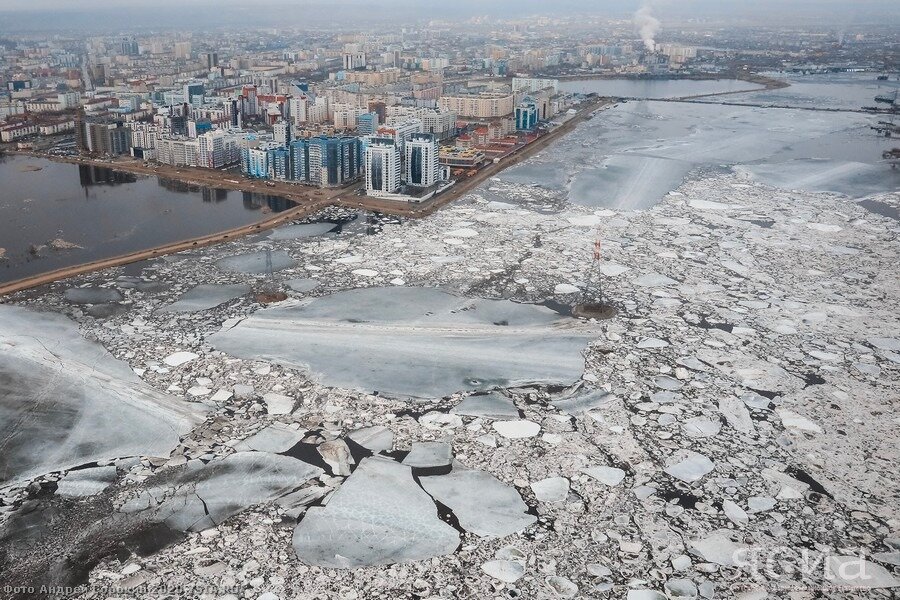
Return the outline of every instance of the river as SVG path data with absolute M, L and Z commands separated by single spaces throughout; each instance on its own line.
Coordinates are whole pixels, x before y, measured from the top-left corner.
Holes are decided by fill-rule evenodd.
M 873 104 L 875 95 L 895 86 L 896 82 L 879 82 L 870 74 L 791 77 L 792 87 L 709 98 L 701 103 L 666 102 L 664 98 L 705 93 L 715 81 L 671 80 L 667 81 L 619 80 L 567 81 L 566 86 L 590 85 L 597 93 L 659 99 L 624 102 L 601 112 L 535 158 L 499 175 L 497 180 L 517 185 L 532 185 L 545 189 L 544 208 L 550 210 L 568 202 L 599 208 L 629 210 L 650 208 L 689 178 L 703 171 L 731 170 L 779 188 L 838 193 L 859 201 L 876 194 L 900 190 L 900 169 L 893 169 L 881 158 L 884 151 L 899 145 L 898 140 L 878 136 L 872 128 L 886 117 L 855 112 L 825 112 L 802 110 L 812 105 L 840 110 L 854 109 Z M 519 201 L 520 192 L 496 187 L 488 192 L 491 198 L 502 202 Z M 758 102 L 760 106 L 725 106 L 716 102 Z M 797 109 L 767 108 L 772 103 L 795 105 Z M 868 202 L 862 205 L 873 210 L 878 206 Z
M 56 269 L 142 250 L 182 240 L 215 233 L 259 221 L 272 212 L 279 212 L 295 205 L 290 201 L 267 195 L 193 186 L 163 178 L 138 176 L 97 167 L 83 166 L 18 155 L 0 157 L 0 178 L 3 188 L 0 204 L 0 253 L 0 282 L 7 282 Z

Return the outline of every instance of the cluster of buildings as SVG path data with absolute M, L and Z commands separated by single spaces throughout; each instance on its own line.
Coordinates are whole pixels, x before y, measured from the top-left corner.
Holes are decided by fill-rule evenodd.
M 439 138 L 433 133 L 424 132 L 422 120 L 409 120 L 390 126 L 378 127 L 374 133 L 367 135 L 318 135 L 293 139 L 291 124 L 282 122 L 275 125 L 276 133 L 248 134 L 243 137 L 240 150 L 241 172 L 249 177 L 302 184 L 320 187 L 336 187 L 346 185 L 363 178 L 367 195 L 386 197 L 400 196 L 403 189 L 407 196 L 418 197 L 435 188 L 448 177 L 442 177 L 439 161 Z
M 86 92 L 60 91 L 52 109 L 27 114 L 54 114 L 60 129 L 51 133 L 73 133 L 75 151 L 96 156 L 130 155 L 141 160 L 173 166 L 217 169 L 238 168 L 248 177 L 322 187 L 342 186 L 362 180 L 369 195 L 385 197 L 422 197 L 467 169 L 476 168 L 491 157 L 521 143 L 520 134 L 530 134 L 568 105 L 569 99 L 559 94 L 557 79 L 520 77 L 465 85 L 445 84 L 439 74 L 415 72 L 405 76 L 413 96 L 391 96 L 381 82 L 388 81 L 390 87 L 403 80 L 389 67 L 390 76 L 381 77 L 379 71 L 354 71 L 368 77 L 346 84 L 346 78 L 330 78 L 318 84 L 269 77 L 222 88 L 210 88 L 205 81 L 194 78 L 140 92 L 130 88 Z M 22 123 L 12 129 L 22 138 L 41 134 L 34 123 Z M 354 64 L 360 57 L 351 52 L 346 60 Z
M 450 180 L 533 139 L 539 127 L 567 108 L 572 99 L 560 94 L 557 79 L 520 76 L 494 78 L 493 65 L 518 65 L 505 53 L 490 52 L 490 78 L 469 77 L 483 65 L 467 59 L 461 63 L 452 56 L 413 52 L 403 35 L 335 35 L 335 45 L 311 50 L 247 53 L 192 38 L 154 37 L 91 38 L 78 44 L 54 43 L 16 53 L 18 70 L 4 83 L 7 92 L 0 100 L 0 142 L 47 145 L 52 152 L 111 157 L 124 155 L 168 166 L 239 170 L 248 177 L 320 187 L 343 186 L 356 181 L 364 181 L 367 194 L 385 197 L 428 194 Z M 30 60 L 43 61 L 39 70 Z
M 788 68 L 807 57 L 883 64 L 886 47 L 893 43 L 889 33 L 834 37 L 828 34 L 760 28 L 743 31 L 698 27 L 667 33 L 667 40 L 637 39 L 632 21 L 589 16 L 580 18 L 475 19 L 463 26 L 434 19 L 429 25 L 346 33 L 297 29 L 288 31 L 247 29 L 203 33 L 175 32 L 109 36 L 64 34 L 44 38 L 10 32 L 0 46 L 0 143 L 42 146 L 55 154 L 82 152 L 100 156 L 131 155 L 142 160 L 180 167 L 241 168 L 248 176 L 320 186 L 339 186 L 361 178 L 372 183 L 368 192 L 391 194 L 406 186 L 432 182 L 433 163 L 420 170 L 418 159 L 439 161 L 438 178 L 459 176 L 533 138 L 543 125 L 568 114 L 573 98 L 560 92 L 557 76 L 593 74 L 662 77 L 675 73 L 717 73 L 749 67 Z M 366 171 L 372 160 L 381 165 L 378 177 Z

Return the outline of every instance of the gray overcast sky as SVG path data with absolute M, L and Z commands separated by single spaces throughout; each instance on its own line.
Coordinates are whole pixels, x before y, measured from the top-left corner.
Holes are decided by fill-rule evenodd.
M 198 29 L 222 26 L 283 26 L 345 23 L 349 29 L 366 23 L 377 24 L 432 18 L 465 18 L 476 15 L 499 17 L 522 17 L 532 14 L 562 15 L 576 13 L 588 13 L 613 17 L 628 17 L 643 4 L 649 4 L 664 23 L 677 20 L 702 18 L 741 24 L 786 24 L 813 22 L 817 25 L 844 28 L 853 23 L 900 24 L 900 0 L 261 0 L 0 0 L 0 33 L 32 30 L 145 29 L 160 27 L 184 28 L 188 24 Z
M 308 5 L 366 5 L 381 6 L 414 5 L 426 10 L 438 7 L 451 7 L 462 4 L 487 10 L 493 5 L 511 8 L 523 5 L 544 5 L 549 13 L 561 2 L 531 2 L 519 0 L 480 0 L 476 2 L 463 0 L 338 0 L 327 2 L 320 0 L 277 0 L 259 3 L 242 0 L 0 0 L 0 9 L 9 11 L 58 9 L 73 10 L 96 8 L 108 8 L 117 9 L 140 6 L 161 8 L 166 7 L 213 6 L 231 5 L 261 10 L 270 5 L 292 5 L 300 9 Z M 579 7 L 586 11 L 631 10 L 644 3 L 652 4 L 661 11 L 669 11 L 673 9 L 724 12 L 732 10 L 739 12 L 755 8 L 766 10 L 781 7 L 789 10 L 799 8 L 812 11 L 853 10 L 878 10 L 900 14 L 900 1 L 894 0 L 651 0 L 644 2 L 637 0 L 565 0 L 560 3 L 570 7 Z

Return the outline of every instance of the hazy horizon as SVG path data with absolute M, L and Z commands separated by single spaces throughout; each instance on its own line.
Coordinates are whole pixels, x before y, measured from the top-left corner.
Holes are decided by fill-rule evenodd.
M 478 16 L 513 19 L 536 15 L 559 16 L 583 14 L 626 19 L 642 6 L 650 6 L 659 19 L 673 21 L 701 20 L 743 25 L 810 23 L 826 26 L 842 27 L 855 23 L 900 24 L 900 3 L 893 0 L 783 0 L 735 0 L 726 3 L 719 0 L 658 0 L 647 2 L 636 0 L 558 0 L 552 4 L 537 0 L 459 0 L 452 2 L 401 0 L 339 0 L 335 2 L 275 0 L 267 4 L 264 11 L 241 0 L 135 0 L 125 3 L 120 0 L 84 0 L 76 6 L 65 0 L 35 0 L 25 3 L 20 0 L 0 0 L 0 31 L 7 33 L 57 29 L 107 31 L 116 29 L 183 28 L 190 24 L 196 28 L 240 26 L 274 26 L 291 27 L 307 24 L 356 26 L 387 21 L 408 22 L 432 19 L 465 19 Z

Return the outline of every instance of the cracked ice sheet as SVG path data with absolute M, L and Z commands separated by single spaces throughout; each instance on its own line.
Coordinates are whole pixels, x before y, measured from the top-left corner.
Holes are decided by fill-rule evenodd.
M 262 310 L 233 328 L 216 333 L 208 339 L 216 348 L 237 357 L 275 361 L 312 370 L 325 385 L 411 397 L 442 397 L 461 390 L 483 390 L 537 383 L 567 384 L 579 379 L 584 371 L 582 352 L 595 334 L 576 320 L 563 317 L 545 307 L 493 300 L 462 298 L 432 288 L 368 288 L 341 292 L 301 305 Z
M 500 481 L 487 472 L 462 468 L 455 465 L 451 473 L 447 475 L 423 477 L 419 480 L 424 489 L 436 499 L 453 510 L 463 528 L 481 537 L 503 537 L 523 530 L 535 522 L 537 518 L 526 512 L 528 508 L 516 490 Z
M 115 360 L 103 347 L 82 338 L 75 323 L 60 315 L 36 312 L 9 306 L 0 306 L 0 483 L 23 481 L 37 475 L 110 458 L 145 455 L 167 455 L 179 443 L 179 438 L 200 421 L 201 409 L 154 390 L 142 382 L 125 363 Z
M 299 487 L 308 480 L 321 475 L 324 471 L 320 468 L 291 457 L 263 452 L 237 452 L 222 460 L 214 461 L 203 467 L 186 469 L 183 475 L 168 485 L 159 486 L 138 497 L 122 509 L 131 513 L 135 507 L 146 506 L 154 508 L 150 520 L 164 522 L 170 528 L 182 531 L 201 531 L 215 526 L 251 506 L 276 499 Z M 159 498 L 168 488 L 175 493 L 158 507 L 153 507 L 153 498 Z
M 436 504 L 414 481 L 410 468 L 387 458 L 370 457 L 363 460 L 359 466 L 335 493 L 325 507 L 312 507 L 294 531 L 293 545 L 298 556 L 304 563 L 333 568 L 348 568 L 422 560 L 451 553 L 457 549 L 460 540 L 458 532 L 438 518 Z
M 253 274 L 266 273 L 267 269 L 267 253 L 263 251 L 257 252 L 230 256 L 217 261 L 216 264 L 221 270 L 240 273 Z M 271 253 L 272 271 L 278 271 L 295 267 L 297 263 L 288 253 L 279 250 Z

